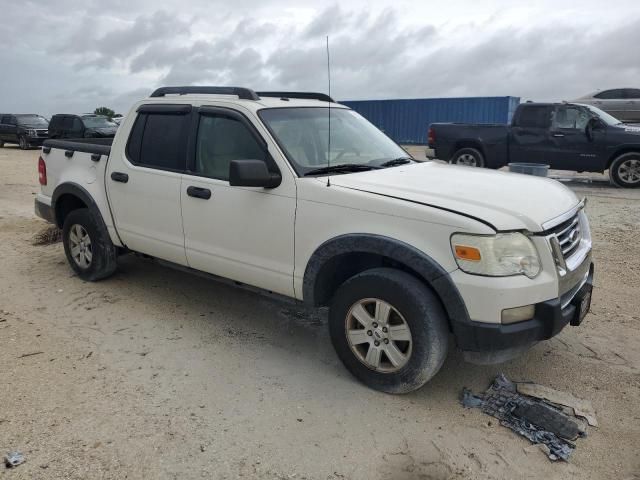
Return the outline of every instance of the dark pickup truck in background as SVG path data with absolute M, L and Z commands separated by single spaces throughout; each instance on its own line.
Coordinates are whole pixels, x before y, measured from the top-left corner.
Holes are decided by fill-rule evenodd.
M 434 157 L 455 164 L 480 167 L 499 168 L 512 162 L 545 164 L 555 169 L 583 172 L 603 172 L 608 169 L 613 183 L 620 187 L 640 187 L 640 125 L 626 124 L 593 106 L 573 103 L 525 103 L 518 106 L 510 125 L 480 124 L 436 123 L 430 125 L 428 135 L 429 147 L 434 150 Z
M 77 115 L 71 114 L 55 114 L 51 119 L 49 126 L 49 137 L 56 139 L 100 138 L 114 138 L 118 125 L 104 116 L 92 114 Z

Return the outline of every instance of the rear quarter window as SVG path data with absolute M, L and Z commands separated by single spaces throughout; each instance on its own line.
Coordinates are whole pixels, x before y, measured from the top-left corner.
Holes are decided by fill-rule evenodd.
M 523 106 L 520 111 L 513 126 L 535 128 L 549 128 L 551 121 L 551 108 L 547 106 L 538 106 L 533 105 L 529 106 Z
M 190 115 L 171 113 L 140 113 L 137 117 L 129 137 L 126 153 L 130 161 L 137 165 L 153 168 L 172 171 L 184 171 L 186 166 L 187 134 Z

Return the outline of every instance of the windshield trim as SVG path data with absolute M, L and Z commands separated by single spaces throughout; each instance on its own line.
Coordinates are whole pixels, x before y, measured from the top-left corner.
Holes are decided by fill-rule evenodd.
M 305 178 L 305 171 L 299 171 L 296 165 L 296 162 L 292 160 L 290 154 L 281 142 L 267 121 L 262 116 L 262 112 L 272 110 L 281 110 L 286 109 L 290 110 L 295 109 L 305 109 L 346 110 L 358 113 L 354 110 L 345 106 L 330 107 L 326 106 L 290 106 L 266 107 L 256 110 L 257 115 L 262 125 L 265 127 L 272 139 L 277 145 L 287 161 L 291 168 L 295 173 L 298 178 Z M 384 132 L 374 125 L 376 129 L 385 136 L 399 148 L 406 153 L 408 157 L 412 156 L 399 144 Z M 340 175 L 352 173 L 362 173 L 360 172 L 347 172 L 343 173 L 330 173 L 318 175 L 311 175 L 306 178 L 317 178 L 323 176 L 327 176 Z

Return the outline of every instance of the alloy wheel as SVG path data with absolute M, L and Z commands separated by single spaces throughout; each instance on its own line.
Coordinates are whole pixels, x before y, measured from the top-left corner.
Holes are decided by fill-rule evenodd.
M 393 373 L 405 366 L 411 356 L 413 344 L 411 332 L 408 324 L 401 314 L 390 304 L 382 300 L 374 298 L 367 298 L 359 301 L 351 306 L 345 320 L 345 333 L 350 347 L 353 353 L 359 361 L 372 370 L 382 373 Z
M 71 226 L 69 233 L 69 243 L 71 255 L 75 263 L 81 268 L 86 269 L 91 265 L 93 252 L 92 251 L 92 246 L 91 239 L 86 229 L 81 225 L 75 224 Z
M 459 155 L 456 159 L 455 163 L 458 165 L 470 166 L 475 167 L 477 166 L 477 162 L 476 158 L 472 155 L 468 153 L 464 153 L 464 154 Z
M 620 180 L 628 184 L 635 184 L 640 182 L 640 160 L 636 159 L 628 159 L 621 163 L 618 168 L 618 176 Z

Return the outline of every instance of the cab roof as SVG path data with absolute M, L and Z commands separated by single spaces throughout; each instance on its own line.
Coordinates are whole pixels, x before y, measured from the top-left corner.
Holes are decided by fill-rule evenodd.
M 313 92 L 298 92 L 274 91 L 256 92 L 248 88 L 240 87 L 194 86 L 185 86 L 181 87 L 160 87 L 152 93 L 147 101 L 153 99 L 155 104 L 161 98 L 163 102 L 167 99 L 177 100 L 181 103 L 186 103 L 190 101 L 229 101 L 237 104 L 241 104 L 251 110 L 258 110 L 262 108 L 311 107 L 348 108 L 337 103 L 328 94 Z

